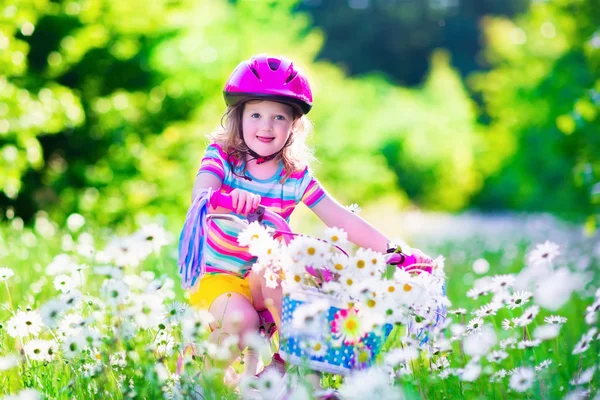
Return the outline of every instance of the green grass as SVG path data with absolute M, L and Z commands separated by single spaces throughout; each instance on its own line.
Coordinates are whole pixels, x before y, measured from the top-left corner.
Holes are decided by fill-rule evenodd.
M 56 399 L 101 397 L 113 399 L 130 398 L 159 398 L 168 393 L 176 397 L 173 387 L 179 387 L 181 397 L 189 397 L 197 384 L 203 388 L 205 398 L 236 398 L 236 393 L 224 386 L 218 372 L 207 373 L 203 370 L 204 356 L 184 354 L 182 325 L 171 327 L 175 347 L 172 354 L 161 354 L 151 345 L 161 328 L 135 330 L 131 338 L 126 335 L 128 319 L 136 319 L 135 315 L 124 316 L 124 305 L 96 314 L 104 307 L 100 290 L 104 277 L 93 273 L 93 268 L 107 263 L 98 263 L 61 248 L 68 234 L 77 243 L 80 234 L 73 234 L 62 228 L 44 235 L 29 228 L 17 229 L 5 223 L 0 228 L 0 266 L 13 269 L 16 274 L 5 282 L 0 282 L 0 357 L 12 354 L 19 358 L 20 366 L 0 372 L 0 396 L 17 392 L 26 387 L 34 388 L 49 398 Z M 535 398 L 545 399 L 562 398 L 577 387 L 569 383 L 582 371 L 599 363 L 600 341 L 594 339 L 590 349 L 580 355 L 571 354 L 575 345 L 590 327 L 584 321 L 585 310 L 593 301 L 593 294 L 598 285 L 598 260 L 587 240 L 583 239 L 581 243 L 571 242 L 562 251 L 570 255 L 567 260 L 572 269 L 581 256 L 590 258 L 589 283 L 583 293 L 575 294 L 560 310 L 553 312 L 542 309 L 530 326 L 507 332 L 501 328 L 502 319 L 520 316 L 522 310 L 501 309 L 495 317 L 485 317 L 486 322 L 495 328 L 498 341 L 510 336 L 531 337 L 534 327 L 542 324 L 545 316 L 556 314 L 568 318 L 557 339 L 546 341 L 536 348 L 524 350 L 510 349 L 508 357 L 497 365 L 481 359 L 482 372 L 474 382 L 467 382 L 454 375 L 442 379 L 428 367 L 442 356 L 447 356 L 452 369 L 463 368 L 469 359 L 462 350 L 462 340 L 453 341 L 451 350 L 429 357 L 424 353 L 410 363 L 412 373 L 396 377 L 395 382 L 409 398 L 482 399 Z M 86 350 L 73 359 L 65 358 L 59 346 L 57 355 L 49 362 L 31 361 L 20 348 L 32 338 L 16 339 L 7 333 L 7 320 L 18 310 L 37 309 L 48 300 L 59 295 L 46 269 L 55 256 L 64 252 L 72 254 L 77 265 L 88 265 L 80 273 L 86 277 L 85 284 L 78 289 L 88 298 L 73 311 L 85 317 L 99 315 L 94 324 L 101 332 L 101 343 L 94 351 Z M 491 267 L 487 275 L 515 274 L 522 270 L 527 252 L 538 240 L 514 232 L 514 236 L 492 238 L 496 241 L 491 246 L 489 238 L 478 236 L 458 240 L 415 238 L 420 247 L 435 255 L 446 255 L 447 293 L 454 308 L 464 307 L 470 312 L 489 302 L 490 295 L 474 300 L 465 295 L 479 277 L 472 271 L 472 263 L 479 258 L 486 258 Z M 149 255 L 139 266 L 122 268 L 125 273 L 140 277 L 143 271 L 149 271 L 164 282 L 170 279 L 174 282 L 173 297 L 164 302 L 169 304 L 174 300 L 185 302 L 185 294 L 178 285 L 176 262 L 176 243 L 171 243 L 158 253 Z M 537 373 L 533 386 L 522 394 L 509 388 L 509 376 L 490 383 L 490 375 L 501 369 L 509 370 L 525 366 L 535 367 L 547 359 L 553 361 L 549 367 Z M 406 332 L 400 326 L 392 334 L 385 346 L 386 352 L 401 345 L 400 339 Z M 110 230 L 88 232 L 96 238 L 96 249 L 103 249 L 110 239 Z M 596 372 L 593 379 L 580 387 L 590 391 L 592 397 L 598 393 L 600 373 Z M 111 366 L 110 359 L 116 352 L 127 352 L 127 364 L 123 367 Z M 322 381 L 327 387 L 341 387 L 344 381 L 341 377 L 325 374 Z M 44 329 L 38 337 L 51 340 L 58 330 Z M 453 317 L 455 323 L 467 323 L 473 316 L 468 314 L 459 318 Z M 198 344 L 205 341 L 208 333 L 205 329 L 196 338 Z M 156 365 L 164 365 L 169 372 L 165 379 Z M 180 361 L 184 360 L 180 375 L 174 375 Z M 450 338 L 450 329 L 445 329 L 444 336 Z

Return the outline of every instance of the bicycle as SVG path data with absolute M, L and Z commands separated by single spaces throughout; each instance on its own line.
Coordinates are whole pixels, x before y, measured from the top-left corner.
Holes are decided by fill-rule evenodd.
M 285 295 L 283 300 L 282 315 L 278 315 L 274 309 L 257 312 L 260 319 L 260 333 L 271 339 L 277 330 L 276 318 L 283 329 L 280 333 L 281 343 L 280 351 L 275 353 L 288 363 L 294 365 L 304 365 L 315 371 L 346 375 L 358 365 L 356 361 L 357 355 L 353 345 L 348 346 L 344 345 L 333 351 L 331 357 L 317 359 L 311 358 L 307 359 L 306 354 L 301 351 L 298 339 L 291 330 L 286 328 L 289 324 L 294 311 L 297 307 L 315 300 L 328 297 L 314 288 L 308 288 L 301 293 L 290 293 Z M 242 218 L 232 214 L 206 214 L 206 220 L 226 220 L 243 225 L 257 222 L 263 225 L 270 225 L 275 228 L 272 232 L 274 238 L 282 240 L 287 244 L 295 237 L 304 235 L 292 232 L 286 221 L 276 213 L 259 206 L 255 211 Z M 391 265 L 412 273 L 433 273 L 434 264 L 417 265 L 415 255 L 407 254 L 399 250 L 386 255 L 386 264 Z M 376 357 L 391 331 L 391 327 L 388 323 L 381 331 L 369 333 L 362 344 L 371 351 L 370 362 Z M 219 192 L 215 192 L 210 195 L 209 203 L 214 210 L 220 207 L 234 212 L 231 197 Z M 334 274 L 327 270 L 318 270 L 307 268 L 307 272 L 323 282 L 334 278 Z M 345 309 L 345 305 L 334 299 L 328 299 L 333 301 L 329 310 L 327 323 L 331 323 L 331 319 Z M 445 318 L 445 310 L 439 310 L 436 326 Z M 341 253 L 348 255 L 342 248 L 335 246 Z M 371 363 L 362 363 L 364 368 Z M 285 398 L 285 393 L 281 398 Z

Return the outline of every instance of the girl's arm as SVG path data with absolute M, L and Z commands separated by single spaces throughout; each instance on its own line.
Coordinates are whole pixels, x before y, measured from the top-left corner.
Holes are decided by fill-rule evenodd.
M 218 177 L 211 173 L 201 173 L 197 175 L 192 191 L 192 202 L 202 191 L 210 188 L 214 191 L 218 191 L 222 185 L 222 181 Z M 231 212 L 229 210 L 219 207 L 213 209 L 209 204 L 208 211 L 210 213 L 217 213 L 222 214 Z
M 220 189 L 222 185 L 222 181 L 218 177 L 211 173 L 200 173 L 196 177 L 192 191 L 192 203 L 200 192 L 209 188 L 212 188 L 213 191 L 216 191 Z
M 232 204 L 238 214 L 242 214 L 246 215 L 250 212 L 255 210 L 259 205 L 261 198 L 260 196 L 243 190 L 235 189 L 230 193 L 232 200 Z M 192 203 L 197 195 L 210 187 L 213 191 L 217 191 L 222 187 L 222 182 L 216 175 L 209 173 L 199 173 L 195 181 L 192 193 Z M 214 209 L 209 205 L 208 212 L 221 214 L 230 213 L 232 210 L 220 207 Z
M 383 253 L 387 251 L 388 238 L 358 215 L 350 211 L 328 195 L 318 203 L 312 207 L 312 211 L 329 227 L 335 227 L 340 228 L 347 232 L 349 240 L 360 247 L 367 248 Z

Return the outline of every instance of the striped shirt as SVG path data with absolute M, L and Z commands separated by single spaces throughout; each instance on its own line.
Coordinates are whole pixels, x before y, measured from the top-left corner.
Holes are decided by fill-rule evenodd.
M 198 173 L 211 173 L 221 180 L 222 184 L 220 191 L 227 194 L 236 189 L 244 190 L 261 196 L 260 204 L 270 211 L 276 213 L 289 222 L 290 216 L 298 203 L 302 201 L 306 205 L 311 208 L 321 201 L 326 195 L 319 183 L 311 174 L 307 167 L 302 171 L 293 173 L 283 184 L 279 180 L 286 174 L 281 161 L 277 171 L 270 179 L 256 179 L 248 170 L 245 174 L 253 180 L 246 180 L 238 175 L 243 175 L 239 166 L 234 167 L 236 171 L 232 171 L 231 166 L 227 161 L 228 155 L 219 144 L 212 144 L 207 149 L 201 163 Z M 204 251 L 204 260 L 209 270 L 214 272 L 215 269 L 225 272 L 243 276 L 247 273 L 257 259 L 248 253 L 248 248 L 239 246 L 236 238 L 245 226 L 231 221 L 210 219 L 206 227 L 206 239 Z

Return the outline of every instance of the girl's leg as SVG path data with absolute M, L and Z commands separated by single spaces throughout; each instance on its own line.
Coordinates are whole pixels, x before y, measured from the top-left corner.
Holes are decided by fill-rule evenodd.
M 226 337 L 232 335 L 237 335 L 239 338 L 238 349 L 233 350 L 230 358 L 225 360 L 214 360 L 214 365 L 220 368 L 226 368 L 239 356 L 241 351 L 246 347 L 245 336 L 247 332 L 256 332 L 259 327 L 259 316 L 249 300 L 244 296 L 238 293 L 229 292 L 219 296 L 211 304 L 209 310 L 216 320 L 211 326 L 213 330 L 209 339 L 214 343 L 221 344 Z
M 249 278 L 249 282 L 255 309 L 260 312 L 269 309 L 267 306 L 269 299 L 272 303 L 273 307 L 277 314 L 274 318 L 277 325 L 278 330 L 280 329 L 279 322 L 282 315 L 282 301 L 283 295 L 281 285 L 279 285 L 275 288 L 267 287 L 265 278 L 263 274 L 259 272 L 251 272 Z
M 266 302 L 270 299 L 273 303 L 273 307 L 279 316 L 274 316 L 278 330 L 280 330 L 279 322 L 281 318 L 282 296 L 281 286 L 275 289 L 267 288 L 263 273 L 251 272 L 249 279 L 249 284 L 255 309 L 260 312 L 268 309 Z M 285 363 L 281 358 L 277 352 L 276 352 L 271 363 L 265 368 L 270 368 L 274 367 L 278 369 L 280 373 L 285 374 Z

